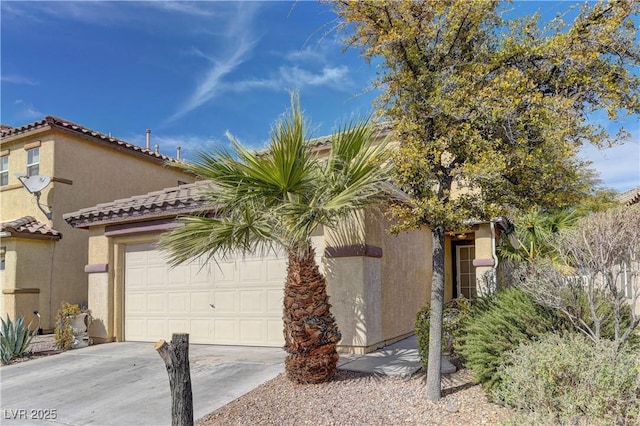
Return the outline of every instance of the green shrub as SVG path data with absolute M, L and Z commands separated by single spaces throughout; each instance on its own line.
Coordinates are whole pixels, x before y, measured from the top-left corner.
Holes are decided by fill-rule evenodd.
M 0 318 L 1 323 L 0 338 L 0 356 L 2 364 L 8 364 L 12 359 L 23 356 L 27 353 L 34 334 L 30 331 L 31 323 L 25 326 L 23 316 L 18 317 L 15 322 L 12 322 L 7 313 L 7 320 Z
M 67 350 L 71 349 L 74 341 L 74 336 L 72 326 L 71 326 L 73 318 L 82 312 L 79 306 L 80 305 L 63 302 L 56 315 L 56 325 L 54 333 L 54 336 L 56 347 L 62 350 Z
M 517 289 L 508 289 L 480 299 L 472 309 L 470 318 L 466 321 L 460 340 L 459 351 L 465 360 L 465 365 L 471 369 L 476 380 L 482 383 L 486 389 L 494 389 L 499 383 L 500 379 L 497 368 L 504 362 L 504 354 L 517 348 L 521 343 L 535 340 L 549 332 L 566 327 L 552 311 L 536 304 L 530 296 Z
M 443 325 L 442 331 L 443 335 L 442 342 L 442 352 L 453 354 L 459 345 L 458 342 L 462 335 L 463 325 L 469 316 L 471 309 L 470 303 L 467 299 L 461 298 L 452 300 L 445 304 L 443 312 Z M 430 309 L 428 304 L 420 310 L 416 316 L 415 327 L 415 331 L 417 338 L 419 354 L 423 365 L 426 367 L 428 363 L 429 345 Z
M 503 379 L 492 394 L 510 406 L 532 413 L 522 423 L 551 424 L 587 424 L 591 425 L 636 424 L 640 421 L 640 361 L 637 354 L 630 350 L 618 351 L 615 344 L 609 340 L 602 339 L 595 344 L 583 335 L 575 333 L 549 334 L 540 341 L 523 344 L 514 351 L 506 355 L 506 362 L 498 369 Z

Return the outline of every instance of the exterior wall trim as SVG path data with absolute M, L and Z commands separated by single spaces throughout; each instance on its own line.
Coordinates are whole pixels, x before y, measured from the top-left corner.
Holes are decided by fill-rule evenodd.
M 98 264 L 89 264 L 85 265 L 84 269 L 85 273 L 91 274 L 92 273 L 99 273 L 108 272 L 108 263 L 102 263 Z
M 473 263 L 473 266 L 478 267 L 493 267 L 495 264 L 495 260 L 490 258 L 486 259 L 474 259 L 472 263 Z
M 71 185 L 73 184 L 73 181 L 69 179 L 57 177 L 53 176 L 55 177 L 52 177 L 52 181 L 55 182 Z
M 7 289 L 3 289 L 2 292 L 4 294 L 36 294 L 40 293 L 40 289 L 38 288 L 11 288 Z
M 42 146 L 41 140 L 40 140 L 30 143 L 24 145 L 23 148 L 25 151 L 28 150 L 35 148 L 41 147 L 41 144 Z
M 172 217 L 168 219 L 162 219 L 143 222 L 129 223 L 106 226 L 104 235 L 108 237 L 123 236 L 136 234 L 155 233 L 167 231 L 179 226 Z
M 327 247 L 324 252 L 324 256 L 327 258 L 352 257 L 366 257 L 381 258 L 383 255 L 383 251 L 381 247 L 365 244 L 355 244 L 357 245 L 352 245 L 336 247 Z

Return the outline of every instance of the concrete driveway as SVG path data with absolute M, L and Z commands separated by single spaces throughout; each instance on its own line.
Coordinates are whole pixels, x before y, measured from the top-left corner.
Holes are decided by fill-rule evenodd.
M 154 349 L 154 343 L 123 342 L 98 345 L 0 368 L 0 425 L 167 425 L 171 424 L 169 380 L 163 361 Z M 190 361 L 194 406 L 194 418 L 199 418 L 224 405 L 284 371 L 283 362 L 286 353 L 280 348 L 190 345 Z

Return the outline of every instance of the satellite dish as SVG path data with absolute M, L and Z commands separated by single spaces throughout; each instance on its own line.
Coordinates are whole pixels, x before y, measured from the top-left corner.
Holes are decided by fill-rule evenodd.
M 28 177 L 23 181 L 21 181 L 25 188 L 31 193 L 38 193 L 48 186 L 51 181 L 50 177 L 42 175 L 36 175 Z

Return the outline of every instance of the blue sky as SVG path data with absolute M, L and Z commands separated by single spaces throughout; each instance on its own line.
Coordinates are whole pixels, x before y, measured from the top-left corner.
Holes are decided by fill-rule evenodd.
M 23 2 L 1 1 L 1 123 L 17 126 L 40 119 L 47 115 L 55 115 L 139 145 L 145 145 L 145 129 L 152 129 L 152 144 L 159 144 L 163 153 L 174 156 L 176 146 L 180 144 L 187 159 L 198 150 L 228 144 L 224 132 L 229 131 L 247 145 L 262 147 L 268 138 L 270 126 L 289 105 L 288 90 L 299 89 L 302 105 L 315 127 L 314 136 L 328 134 L 337 125 L 354 116 L 366 116 L 377 93 L 368 89 L 376 73 L 375 65 L 369 65 L 353 50 L 345 52 L 337 35 L 329 31 L 334 16 L 329 6 L 315 2 L 127 2 Z M 592 160 L 606 185 L 621 191 L 640 185 L 640 130 L 636 116 L 623 123 L 632 134 L 632 139 L 624 145 L 601 151 L 589 146 L 583 151 L 585 158 Z M 512 7 L 528 12 L 538 10 L 547 18 L 571 6 L 575 1 L 532 1 L 515 3 Z M 619 124 L 604 122 L 607 127 L 615 128 Z

